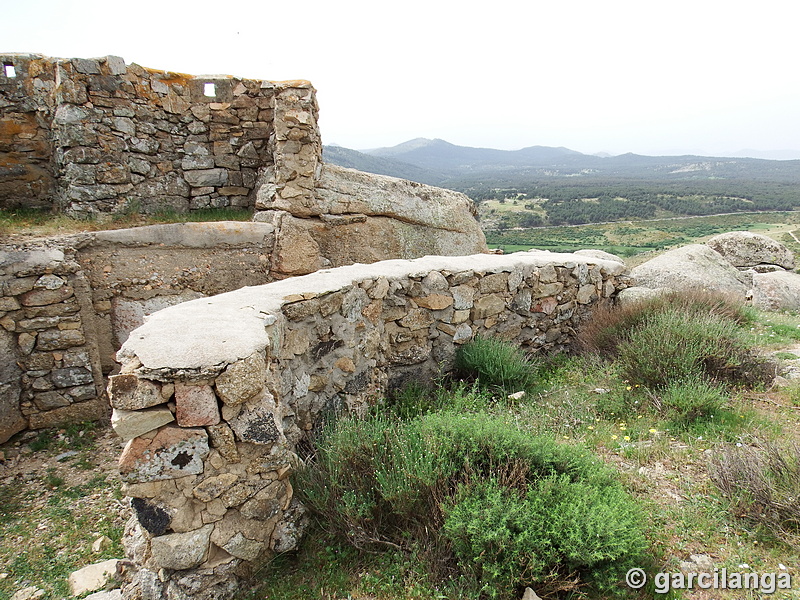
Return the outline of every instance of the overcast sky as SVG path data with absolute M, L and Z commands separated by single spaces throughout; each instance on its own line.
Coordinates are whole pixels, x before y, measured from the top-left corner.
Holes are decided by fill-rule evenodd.
M 800 158 L 800 87 L 795 6 L 785 0 L 604 0 L 483 0 L 322 1 L 312 0 L 169 1 L 22 0 L 3 3 L 0 51 L 40 53 L 60 57 L 90 57 L 114 54 L 147 67 L 197 74 L 222 73 L 261 79 L 309 79 L 317 89 L 323 142 L 359 149 L 393 145 L 417 137 L 441 138 L 460 145 L 515 149 L 531 145 L 563 146 L 583 152 L 728 155 L 746 149 L 767 152 L 794 150 L 780 158 Z

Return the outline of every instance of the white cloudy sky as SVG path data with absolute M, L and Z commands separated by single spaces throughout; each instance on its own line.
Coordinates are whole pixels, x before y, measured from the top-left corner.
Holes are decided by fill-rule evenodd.
M 512 149 L 533 145 L 564 146 L 584 152 L 663 154 L 687 153 L 728 154 L 745 149 L 761 151 L 797 150 L 783 157 L 800 157 L 800 79 L 798 67 L 796 6 L 785 0 L 513 0 L 405 0 L 393 2 L 353 0 L 263 0 L 215 1 L 22 0 L 5 2 L 0 51 L 25 51 L 64 57 L 87 57 L 114 54 L 148 67 L 199 74 L 222 73 L 261 79 L 310 79 L 318 91 L 323 141 L 358 149 L 392 145 L 417 137 L 442 138 L 457 144 Z

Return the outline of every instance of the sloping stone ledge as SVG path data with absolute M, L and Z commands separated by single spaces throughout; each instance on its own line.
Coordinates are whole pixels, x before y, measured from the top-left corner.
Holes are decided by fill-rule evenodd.
M 379 401 L 389 389 L 433 378 L 452 367 L 457 347 L 478 335 L 509 339 L 533 352 L 567 347 L 580 323 L 589 317 L 594 306 L 609 300 L 631 283 L 624 264 L 593 257 L 535 251 L 508 255 L 438 256 L 347 266 L 191 301 L 155 313 L 131 335 L 118 353 L 122 372 L 111 377 L 108 390 L 116 428 L 129 440 L 119 462 L 134 513 L 125 534 L 127 556 L 135 565 L 124 591 L 126 598 L 149 597 L 228 598 L 244 576 L 273 555 L 296 547 L 306 524 L 305 510 L 295 499 L 289 477 L 298 460 L 294 453 L 297 443 L 331 411 L 362 412 Z

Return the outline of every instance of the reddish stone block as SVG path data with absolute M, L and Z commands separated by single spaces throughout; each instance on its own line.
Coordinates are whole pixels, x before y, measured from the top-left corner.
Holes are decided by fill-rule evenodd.
M 217 399 L 210 385 L 188 385 L 180 383 L 175 383 L 176 415 L 178 425 L 182 427 L 192 427 L 216 425 L 221 421 Z

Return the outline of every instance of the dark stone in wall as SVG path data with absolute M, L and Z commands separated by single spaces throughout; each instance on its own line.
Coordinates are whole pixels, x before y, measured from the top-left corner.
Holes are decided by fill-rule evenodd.
M 169 514 L 163 509 L 150 503 L 146 500 L 141 498 L 131 498 L 131 506 L 135 512 L 139 522 L 148 532 L 154 536 L 158 536 L 164 534 L 167 530 L 171 522 Z

